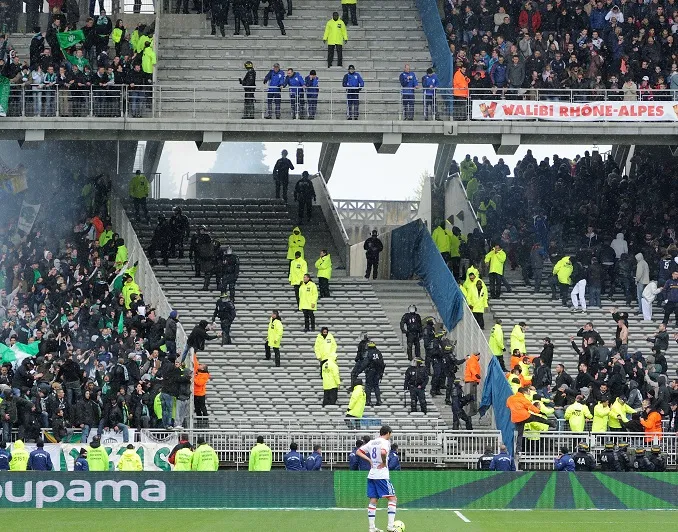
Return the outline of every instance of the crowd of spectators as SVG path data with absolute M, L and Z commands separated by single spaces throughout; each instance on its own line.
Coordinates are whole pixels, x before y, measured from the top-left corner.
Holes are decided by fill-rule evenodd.
M 578 97 L 584 100 L 605 98 L 604 91 L 608 90 L 607 100 L 673 100 L 678 86 L 678 57 L 674 35 L 678 29 L 678 5 L 672 0 L 665 1 L 593 0 L 586 2 L 547 1 L 543 2 L 502 0 L 445 0 L 443 25 L 455 62 L 455 70 L 461 69 L 470 89 L 480 89 L 503 98 L 552 99 L 569 98 L 569 94 L 557 93 L 561 89 L 584 91 Z
M 57 10 L 52 16 L 50 25 L 45 32 L 38 26 L 34 27 L 28 57 L 20 57 L 5 35 L 0 35 L 0 75 L 9 78 L 11 86 L 9 109 L 9 116 L 95 116 L 100 117 L 119 116 L 126 110 L 131 117 L 141 117 L 151 101 L 149 87 L 152 83 L 156 57 L 153 46 L 154 23 L 148 26 L 141 23 L 131 32 L 125 28 L 122 20 L 113 21 L 103 9 L 98 16 L 88 18 L 84 26 L 78 30 L 75 22 L 70 22 Z M 78 44 L 68 47 L 62 47 L 69 35 Z M 82 31 L 84 40 L 80 38 L 77 31 Z
M 20 231 L 14 223 L 3 224 L 0 236 L 0 312 L 3 361 L 0 371 L 0 418 L 3 429 L 2 439 L 8 442 L 14 429 L 24 441 L 37 439 L 46 427 L 58 442 L 73 431 L 82 432 L 82 442 L 87 441 L 91 430 L 121 432 L 127 442 L 129 428 L 179 427 L 186 424 L 193 374 L 176 353 L 178 314 L 173 310 L 168 318 L 159 316 L 151 301 L 146 301 L 135 279 L 139 263 L 128 257 L 125 242 L 112 228 L 108 210 L 109 195 L 112 185 L 110 176 L 103 174 L 89 179 L 65 179 L 45 186 L 40 214 L 29 232 Z M 195 370 L 206 373 L 206 368 L 193 360 Z M 201 378 L 202 397 L 206 380 Z

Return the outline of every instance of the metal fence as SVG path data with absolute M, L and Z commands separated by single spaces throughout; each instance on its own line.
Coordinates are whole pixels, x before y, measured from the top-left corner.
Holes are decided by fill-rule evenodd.
M 296 98 L 286 89 L 270 92 L 266 89 L 254 93 L 252 99 L 246 100 L 243 89 L 238 87 L 163 85 L 129 87 L 122 85 L 81 89 L 45 88 L 18 86 L 11 86 L 8 116 L 37 117 L 162 118 L 222 120 L 228 119 L 333 120 L 340 119 L 401 121 L 468 120 L 471 115 L 471 107 L 474 100 L 482 99 L 487 101 L 505 99 L 558 101 L 563 102 L 593 102 L 618 101 L 622 99 L 617 92 L 582 90 L 535 90 L 531 92 L 493 92 L 487 89 L 470 91 L 470 98 L 454 98 L 449 89 L 438 89 L 435 95 L 428 96 L 418 91 L 409 99 L 404 99 L 400 89 L 363 89 L 359 92 L 350 93 L 343 87 L 321 88 L 315 95 L 302 92 Z M 654 99 L 673 97 L 672 91 L 666 91 Z M 597 117 L 602 122 L 607 117 Z

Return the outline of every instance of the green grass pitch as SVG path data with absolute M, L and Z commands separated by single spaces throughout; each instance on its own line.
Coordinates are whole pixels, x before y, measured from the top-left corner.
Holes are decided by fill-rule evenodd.
M 25 530 L 29 522 L 32 530 L 47 530 L 54 532 L 79 530 L 83 527 L 100 532 L 117 531 L 132 528 L 146 532 L 179 530 L 245 532 L 271 531 L 276 532 L 368 532 L 366 511 L 345 510 L 147 510 L 16 509 L 0 511 L 0 520 L 3 530 Z M 502 510 L 494 511 L 470 510 L 461 512 L 461 517 L 453 511 L 427 510 L 400 510 L 396 518 L 405 522 L 407 532 L 447 532 L 457 531 L 470 532 L 487 531 L 516 532 L 560 532 L 574 528 L 605 530 L 626 529 L 630 523 L 644 523 L 656 530 L 672 530 L 678 516 L 677 511 L 632 511 L 628 510 L 562 511 L 552 510 L 510 511 Z M 380 507 L 377 514 L 377 526 L 386 530 L 386 509 Z

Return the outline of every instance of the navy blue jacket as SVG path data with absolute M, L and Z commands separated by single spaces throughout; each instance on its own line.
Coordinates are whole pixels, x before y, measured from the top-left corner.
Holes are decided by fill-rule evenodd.
M 506 453 L 501 453 L 496 454 L 490 463 L 489 469 L 493 471 L 516 471 L 515 463 L 513 459 Z
M 284 85 L 285 81 L 285 75 L 280 69 L 277 73 L 273 70 L 270 70 L 264 79 L 264 83 L 268 83 L 269 87 L 268 90 L 270 92 L 279 92 Z
M 53 471 L 53 465 L 51 459 L 50 454 L 45 451 L 41 448 L 37 448 L 31 452 L 29 456 L 28 465 L 27 469 L 35 471 Z
M 322 464 L 322 457 L 319 453 L 314 452 L 306 458 L 305 465 L 305 469 L 308 471 L 317 471 L 321 470 Z
M 358 72 L 354 72 L 353 74 L 347 73 L 344 77 L 342 82 L 342 86 L 345 87 L 354 89 L 356 88 L 360 88 L 364 87 L 364 82 L 362 78 Z
M 86 458 L 82 457 L 78 457 L 75 461 L 74 467 L 74 471 L 89 471 L 89 466 L 87 461 Z
M 5 449 L 0 449 L 0 470 L 9 470 L 9 463 L 12 459 L 12 456 L 10 452 Z
M 664 294 L 669 302 L 678 303 L 678 280 L 670 279 L 667 280 L 664 286 Z
M 364 461 L 356 454 L 358 447 L 354 447 L 354 448 L 349 455 L 349 470 L 357 471 L 359 468 L 360 462 Z
M 387 462 L 387 466 L 390 471 L 397 471 L 401 470 L 401 467 L 399 457 L 395 452 L 391 451 L 388 456 Z
M 283 456 L 283 460 L 286 470 L 291 471 L 300 471 L 304 470 L 304 460 L 301 454 L 295 451 L 291 451 Z
M 414 89 L 418 86 L 418 81 L 415 72 L 403 72 L 399 75 L 399 82 L 403 88 L 402 93 L 405 94 L 414 94 Z
M 575 462 L 569 454 L 565 454 L 558 458 L 555 459 L 555 471 L 562 471 L 575 472 Z
M 316 76 L 313 80 L 310 76 L 306 76 L 305 81 L 304 79 L 304 84 L 306 88 L 306 93 L 308 97 L 317 97 L 319 90 L 319 78 Z

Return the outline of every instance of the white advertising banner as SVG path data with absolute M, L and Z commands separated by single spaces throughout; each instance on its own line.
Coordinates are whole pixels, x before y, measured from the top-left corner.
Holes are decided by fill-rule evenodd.
M 659 102 L 645 101 L 609 101 L 578 103 L 547 101 L 507 100 L 476 99 L 472 101 L 472 120 L 534 120 L 576 122 L 647 122 L 651 121 L 660 122 L 669 122 L 678 121 L 678 102 L 670 101 Z
M 171 451 L 172 447 L 164 444 L 144 443 L 134 443 L 135 449 L 142 460 L 144 471 L 170 471 L 171 467 L 167 460 Z M 55 471 L 73 471 L 75 461 L 79 454 L 80 449 L 88 446 L 81 444 L 51 444 L 45 443 L 44 450 L 49 453 Z M 117 465 L 121 455 L 127 448 L 128 444 L 120 443 L 102 443 L 109 455 L 109 471 L 117 470 Z M 28 443 L 25 447 L 29 453 L 36 448 L 35 443 Z

